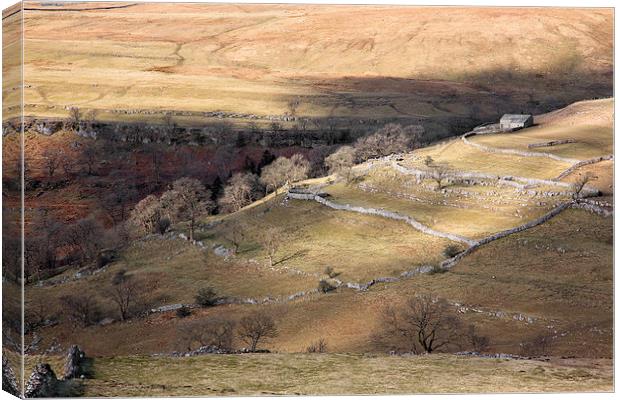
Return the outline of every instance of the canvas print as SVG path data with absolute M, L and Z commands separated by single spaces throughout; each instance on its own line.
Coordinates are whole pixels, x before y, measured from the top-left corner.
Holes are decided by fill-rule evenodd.
M 3 10 L 2 197 L 2 389 L 18 397 L 101 397 L 583 392 L 613 392 L 613 8 L 446 7 L 359 5 L 25 1 Z

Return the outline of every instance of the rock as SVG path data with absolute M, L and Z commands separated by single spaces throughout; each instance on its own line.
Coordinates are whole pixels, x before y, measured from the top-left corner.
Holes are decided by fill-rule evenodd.
M 107 317 L 98 322 L 98 325 L 103 326 L 105 326 L 113 323 L 115 320 L 112 318 Z
M 214 254 L 218 256 L 227 258 L 233 255 L 234 251 L 225 247 L 222 245 L 216 245 L 213 249 Z
M 29 398 L 34 397 L 52 397 L 56 396 L 57 392 L 58 381 L 56 376 L 50 365 L 46 363 L 41 363 L 36 365 L 27 382 L 25 392 L 25 397 Z
M 22 397 L 18 389 L 16 378 L 13 370 L 8 362 L 7 358 L 3 354 L 2 361 L 2 389 L 12 395 L 18 397 Z
M 76 345 L 72 345 L 69 350 L 65 364 L 64 369 L 64 374 L 63 379 L 70 379 L 77 378 L 84 375 L 83 366 L 83 362 L 85 358 L 85 353 Z

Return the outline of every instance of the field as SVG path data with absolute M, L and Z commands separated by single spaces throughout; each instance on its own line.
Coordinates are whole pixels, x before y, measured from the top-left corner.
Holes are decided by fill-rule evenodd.
M 324 7 L 301 5 L 118 4 L 109 10 L 73 2 L 71 11 L 52 11 L 63 7 L 29 1 L 26 5 L 25 74 L 29 82 L 24 93 L 27 115 L 64 117 L 68 105 L 97 110 L 99 119 L 155 121 L 163 110 L 197 111 L 199 116 L 177 116 L 180 123 L 204 123 L 214 120 L 199 114 L 209 111 L 255 114 L 259 125 L 269 125 L 263 116 L 290 114 L 289 101 L 299 97 L 300 103 L 294 114 L 307 117 L 403 118 L 409 121 L 427 121 L 429 132 L 447 128 L 445 120 L 485 120 L 524 105 L 537 114 L 585 97 L 611 95 L 610 10 L 577 9 L 567 10 L 470 8 L 442 8 L 440 18 L 436 8 L 363 6 Z M 248 124 L 247 117 L 235 117 L 231 122 Z
M 192 396 L 198 394 L 218 396 L 283 395 L 402 394 L 423 393 L 536 392 L 609 391 L 613 390 L 611 362 L 603 361 L 592 366 L 569 360 L 557 360 L 552 362 L 509 360 L 489 360 L 451 356 L 369 356 L 354 354 L 325 354 L 315 355 L 293 354 L 272 354 L 268 355 L 216 356 L 204 356 L 186 359 L 159 357 L 98 358 L 94 366 L 96 378 L 82 381 L 82 386 L 75 389 L 89 397 L 132 396 Z
M 25 232 L 41 242 L 28 241 L 29 248 L 62 243 L 40 258 L 59 257 L 43 267 L 27 258 L 31 280 L 25 284 L 26 374 L 39 362 L 49 362 L 59 376 L 68 347 L 77 343 L 88 355 L 88 378 L 62 382 L 61 394 L 68 396 L 286 395 L 597 391 L 613 391 L 613 157 L 563 173 L 580 161 L 613 154 L 613 9 L 493 8 L 203 4 L 57 3 L 25 3 L 24 102 L 27 116 L 37 119 L 67 118 L 69 106 L 95 112 L 94 121 L 134 125 L 138 139 L 100 136 L 94 139 L 68 124 L 49 135 L 33 124 L 25 134 Z M 235 212 L 199 213 L 193 241 L 186 217 L 175 218 L 165 233 L 140 234 L 118 228 L 140 199 L 167 191 L 180 176 L 198 179 L 218 199 L 235 171 L 261 172 L 274 158 L 302 154 L 312 163 L 312 178 L 291 183 Z M 387 122 L 424 126 L 419 149 L 361 162 L 351 168 L 353 179 L 347 180 L 324 169 L 324 157 Z M 411 355 L 411 343 L 389 331 L 391 311 L 428 294 L 445 305 L 454 335 L 446 346 L 426 354 Z M 243 318 L 264 311 L 275 322 L 276 334 L 262 339 L 257 348 L 268 352 L 174 357 L 178 353 L 196 349 L 198 340 L 187 333 L 198 324 L 225 320 L 236 326 L 230 347 L 239 351 L 249 346 L 239 333 Z M 235 136 L 169 143 L 137 135 L 165 122 L 164 113 L 181 125 L 221 130 Z M 20 136 L 8 133 L 3 139 L 4 212 L 18 208 Z M 535 113 L 535 126 L 514 132 L 459 137 L 479 123 L 495 121 L 504 113 Z M 4 319 L 18 332 L 20 287 L 13 279 L 3 279 Z M 5 65 L 4 116 L 12 115 L 6 104 L 19 102 L 15 64 Z M 308 136 L 310 141 L 248 142 L 240 136 L 244 127 L 252 133 Z M 79 236 L 91 230 L 106 236 L 92 258 L 72 259 L 88 250 Z M 125 314 L 117 297 L 125 282 L 134 283 Z M 500 358 L 458 355 L 477 350 L 476 337 L 487 340 L 481 353 L 506 355 Z M 211 287 L 218 298 L 212 305 L 199 305 L 198 292 Z M 19 370 L 11 339 L 5 332 L 5 349 L 13 367 Z M 528 149 L 529 144 L 572 138 L 574 143 Z M 571 185 L 587 172 L 592 173 L 583 193 Z M 310 353 L 309 347 L 320 340 L 327 344 L 325 354 Z M 4 52 L 16 52 L 15 38 L 5 34 Z M 348 134 L 331 141 L 334 120 Z M 66 299 L 77 295 L 90 318 Z M 87 215 L 102 226 L 73 224 Z M 80 227 L 81 231 L 58 230 L 58 223 Z M 602 195 L 586 199 L 579 197 L 594 188 Z M 549 154 L 506 154 L 501 151 L 527 151 Z M 53 154 L 63 158 L 50 171 Z M 310 129 L 300 127 L 307 117 Z
M 478 136 L 472 139 L 477 143 L 499 148 L 510 148 L 528 151 L 551 153 L 561 157 L 586 159 L 613 153 L 613 111 L 614 103 L 613 99 L 605 99 L 600 101 L 576 103 L 564 110 L 565 115 L 570 113 L 571 118 L 563 118 L 555 112 L 537 117 L 535 122 L 538 126 L 519 132 L 503 135 Z M 540 147 L 532 149 L 527 148 L 528 144 L 538 143 L 565 139 L 573 139 L 577 142 L 548 147 Z

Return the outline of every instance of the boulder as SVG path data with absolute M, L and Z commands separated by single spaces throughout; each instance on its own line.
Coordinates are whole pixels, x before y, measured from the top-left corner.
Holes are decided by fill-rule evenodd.
M 76 344 L 70 347 L 64 367 L 64 374 L 63 379 L 67 380 L 70 379 L 79 378 L 83 376 L 85 371 L 83 371 L 83 362 L 85 358 L 85 354 Z
M 38 363 L 35 367 L 28 380 L 25 391 L 25 397 L 29 398 L 34 397 L 53 397 L 56 395 L 58 387 L 58 381 L 56 376 L 50 365 L 46 363 Z
M 17 397 L 21 397 L 17 384 L 16 378 L 13 370 L 7 360 L 6 356 L 2 356 L 2 390 L 3 390 L 12 395 Z

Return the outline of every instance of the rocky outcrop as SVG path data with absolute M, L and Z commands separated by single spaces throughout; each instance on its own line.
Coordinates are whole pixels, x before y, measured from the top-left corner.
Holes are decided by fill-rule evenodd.
M 58 381 L 56 376 L 50 365 L 46 363 L 41 363 L 36 365 L 28 380 L 25 391 L 25 398 L 44 397 L 54 397 L 57 395 L 58 387 Z
M 76 344 L 70 347 L 64 367 L 64 374 L 63 379 L 67 380 L 77 378 L 83 378 L 86 374 L 84 363 L 85 359 L 85 354 Z
M 3 354 L 2 361 L 2 390 L 12 395 L 17 397 L 21 397 L 16 378 L 14 372 L 7 359 Z

